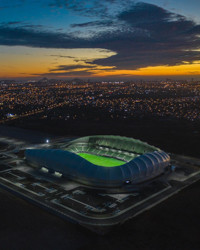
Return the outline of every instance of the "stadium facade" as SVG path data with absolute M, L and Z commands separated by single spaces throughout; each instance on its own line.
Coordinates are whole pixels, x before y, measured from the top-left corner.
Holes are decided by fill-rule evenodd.
M 138 140 L 130 138 L 118 136 L 87 136 L 65 143 L 60 144 L 57 148 L 42 149 L 28 149 L 24 152 L 28 163 L 38 168 L 45 168 L 52 172 L 60 172 L 63 176 L 84 184 L 98 188 L 122 188 L 126 186 L 133 186 L 150 181 L 155 178 L 160 176 L 166 172 L 170 163 L 170 156 L 160 149 Z

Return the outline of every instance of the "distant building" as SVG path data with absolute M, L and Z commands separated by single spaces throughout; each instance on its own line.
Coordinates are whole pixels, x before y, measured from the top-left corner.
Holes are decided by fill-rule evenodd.
M 59 172 L 64 176 L 89 186 L 93 186 L 99 188 L 122 188 L 126 186 L 134 186 L 143 183 L 148 182 L 157 177 L 164 174 L 170 164 L 170 158 L 168 154 L 155 147 L 141 141 L 130 138 L 118 136 L 109 136 L 92 136 L 84 137 L 71 141 L 71 142 L 59 144 L 58 148 L 48 149 L 27 149 L 25 155 L 28 162 L 32 165 L 38 168 L 43 168 L 47 169 L 51 172 Z

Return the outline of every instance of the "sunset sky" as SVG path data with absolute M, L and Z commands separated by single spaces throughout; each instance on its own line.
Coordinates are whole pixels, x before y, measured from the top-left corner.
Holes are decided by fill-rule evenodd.
M 31 79 L 44 77 L 55 78 L 91 78 L 109 79 L 126 78 L 158 77 L 195 78 L 200 79 L 200 0 L 150 0 L 146 1 L 122 0 L 48 0 L 0 0 L 0 79 L 8 78 L 13 79 Z

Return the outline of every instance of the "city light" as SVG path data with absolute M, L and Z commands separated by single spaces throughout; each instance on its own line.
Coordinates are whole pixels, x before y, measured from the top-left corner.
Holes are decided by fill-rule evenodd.
M 171 119 L 180 119 L 192 121 L 196 121 L 200 120 L 200 82 L 196 80 L 186 81 L 187 80 L 144 81 L 116 82 L 89 82 L 80 81 L 75 84 L 69 81 L 64 81 L 53 80 L 43 83 L 39 82 L 23 83 L 6 82 L 0 83 L 1 88 L 0 97 L 0 123 L 4 123 L 25 118 L 28 119 L 37 119 L 47 121 L 58 120 L 68 122 L 75 120 L 86 120 L 90 119 L 115 120 L 123 120 L 147 117 L 152 117 Z

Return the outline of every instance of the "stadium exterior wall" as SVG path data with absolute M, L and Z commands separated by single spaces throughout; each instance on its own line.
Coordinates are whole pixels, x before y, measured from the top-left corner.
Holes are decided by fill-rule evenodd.
M 28 162 L 35 166 L 39 168 L 44 167 L 52 171 L 56 171 L 62 173 L 66 177 L 84 184 L 97 187 L 104 188 L 110 187 L 119 188 L 129 183 L 132 185 L 136 185 L 150 180 L 164 173 L 169 165 L 170 163 L 170 158 L 168 154 L 156 148 L 153 148 L 157 151 L 150 152 L 143 154 L 124 164 L 119 166 L 109 167 L 105 167 L 96 165 L 86 160 L 80 156 L 72 152 L 60 149 L 28 149 L 25 151 L 25 155 Z

